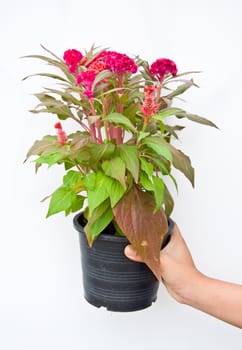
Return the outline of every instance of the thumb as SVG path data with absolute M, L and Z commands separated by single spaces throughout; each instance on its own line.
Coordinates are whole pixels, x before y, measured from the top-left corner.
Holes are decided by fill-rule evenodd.
M 129 246 L 126 246 L 124 250 L 124 254 L 130 259 L 134 261 L 141 262 L 142 262 L 142 259 L 141 258 L 133 248 L 131 245 L 127 245 Z

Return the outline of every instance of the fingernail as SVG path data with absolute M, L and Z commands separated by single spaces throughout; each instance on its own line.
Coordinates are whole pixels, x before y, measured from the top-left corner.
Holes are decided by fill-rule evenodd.
M 137 254 L 135 250 L 129 245 L 130 246 L 126 246 L 125 250 L 125 254 L 130 257 L 132 258 L 136 258 L 137 256 Z

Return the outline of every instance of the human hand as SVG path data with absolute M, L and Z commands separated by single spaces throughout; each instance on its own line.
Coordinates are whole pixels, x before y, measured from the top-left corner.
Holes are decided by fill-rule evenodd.
M 178 302 L 183 303 L 186 296 L 191 285 L 195 283 L 197 279 L 202 275 L 196 268 L 194 263 L 190 252 L 183 238 L 177 225 L 175 223 L 174 227 L 169 244 L 165 248 L 161 250 L 160 255 L 160 259 L 162 271 L 162 280 L 167 289 L 171 296 L 175 298 Z M 133 249 L 131 245 L 127 245 L 125 249 L 125 255 L 132 260 L 139 262 L 142 262 L 142 260 L 136 253 Z

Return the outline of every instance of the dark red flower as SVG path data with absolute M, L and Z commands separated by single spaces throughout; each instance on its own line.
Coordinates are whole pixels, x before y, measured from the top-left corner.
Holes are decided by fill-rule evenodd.
M 83 84 L 86 89 L 85 89 L 84 93 L 88 98 L 92 98 L 93 96 L 92 86 L 95 79 L 96 75 L 93 70 L 86 70 L 88 71 L 83 71 L 77 75 L 76 80 L 77 84 Z
M 64 146 L 67 140 L 67 136 L 65 132 L 62 128 L 62 126 L 60 122 L 57 122 L 54 126 L 57 130 L 57 143 L 60 145 Z
M 154 63 L 151 64 L 150 69 L 150 73 L 153 77 L 157 76 L 160 82 L 162 82 L 164 78 L 167 74 L 172 74 L 174 77 L 177 73 L 177 68 L 176 64 L 172 60 L 164 58 L 159 58 L 161 59 L 157 59 Z
M 141 106 L 141 110 L 143 113 L 144 117 L 148 117 L 148 118 L 155 114 L 158 111 L 160 104 L 156 103 L 155 100 L 155 93 L 156 95 L 157 87 L 155 86 L 146 86 L 145 89 L 145 97 L 143 105 Z
M 63 58 L 67 66 L 68 66 L 71 73 L 75 73 L 80 62 L 83 57 L 82 53 L 75 49 L 70 49 L 66 51 L 65 50 Z
M 92 68 L 92 67 L 101 63 L 102 63 L 102 66 L 98 69 L 99 73 L 102 70 L 107 69 L 112 71 L 116 73 L 116 74 L 135 73 L 137 72 L 137 66 L 134 60 L 129 57 L 125 54 L 123 54 L 113 51 L 103 51 L 91 62 L 88 68 Z

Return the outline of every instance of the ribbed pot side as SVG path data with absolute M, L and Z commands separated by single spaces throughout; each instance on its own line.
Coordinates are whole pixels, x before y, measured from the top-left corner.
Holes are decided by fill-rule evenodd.
M 126 237 L 121 237 L 111 234 L 103 233 L 98 237 L 90 248 L 87 242 L 83 227 L 85 226 L 85 220 L 82 213 L 78 213 L 73 220 L 75 229 L 79 232 L 80 245 L 84 294 L 85 299 L 91 304 L 97 307 L 104 307 L 108 310 L 122 312 L 137 311 L 149 307 L 157 298 L 157 294 L 159 286 L 159 282 L 149 268 L 143 263 L 134 262 L 128 259 L 124 254 L 124 248 L 129 243 Z

